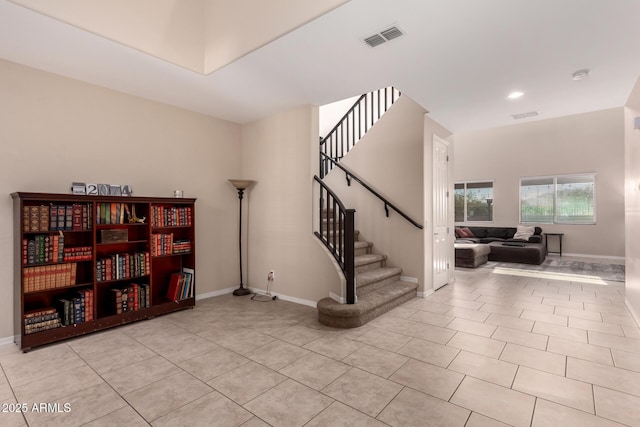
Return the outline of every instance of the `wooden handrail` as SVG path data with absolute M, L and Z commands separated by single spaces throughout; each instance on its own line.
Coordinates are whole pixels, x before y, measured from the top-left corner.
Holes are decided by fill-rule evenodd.
M 320 153 L 334 159 L 344 157 L 374 124 L 395 102 L 402 95 L 395 87 L 388 87 L 361 95 L 341 119 L 324 138 L 320 138 L 319 149 Z M 333 164 L 324 163 L 320 157 L 319 170 L 319 175 L 322 179 L 332 168 Z
M 392 209 L 406 220 L 419 229 L 423 229 L 423 226 L 414 220 L 383 196 L 352 172 L 333 159 L 323 154 L 327 160 L 331 162 L 345 173 L 348 185 L 350 186 L 352 178 L 367 190 L 384 203 L 385 212 L 387 217 L 389 217 L 389 208 Z

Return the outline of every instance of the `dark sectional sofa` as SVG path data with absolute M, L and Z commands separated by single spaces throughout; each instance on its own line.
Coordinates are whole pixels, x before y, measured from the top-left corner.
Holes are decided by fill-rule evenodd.
M 541 227 L 535 227 L 533 235 L 526 240 L 514 239 L 517 229 L 516 227 L 456 227 L 456 234 L 456 258 L 456 266 L 469 267 L 475 267 L 484 262 L 485 255 L 489 261 L 523 263 L 540 265 L 546 257 L 546 246 Z M 457 237 L 461 234 L 459 228 L 465 228 L 473 233 L 473 237 Z M 475 249 L 472 244 L 488 245 L 489 255 L 484 254 L 487 248 Z

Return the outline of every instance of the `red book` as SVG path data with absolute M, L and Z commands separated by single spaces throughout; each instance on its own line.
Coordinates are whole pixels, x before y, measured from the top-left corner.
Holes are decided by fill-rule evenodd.
M 171 276 L 168 289 L 167 296 L 171 301 L 176 301 L 178 298 L 178 294 L 180 289 L 180 285 L 182 280 L 182 273 L 173 273 Z

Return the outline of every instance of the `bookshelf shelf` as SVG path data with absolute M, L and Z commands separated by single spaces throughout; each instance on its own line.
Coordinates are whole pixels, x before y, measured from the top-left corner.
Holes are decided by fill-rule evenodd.
M 18 192 L 12 194 L 14 209 L 14 333 L 16 343 L 23 352 L 39 346 L 195 306 L 195 198 L 122 197 Z M 151 246 L 156 244 L 158 233 L 171 237 L 170 243 L 181 249 L 190 248 L 189 252 L 151 256 Z M 179 294 L 188 298 L 174 301 L 170 299 L 170 285 L 176 275 L 188 277 Z M 89 257 L 84 259 L 62 260 L 66 256 Z M 134 217 L 145 218 L 145 222 L 128 222 Z
M 148 243 L 148 240 L 128 240 L 130 241 L 115 242 L 97 243 L 96 246 L 101 247 L 105 247 L 117 245 L 124 245 L 128 244 L 131 245 L 144 243 Z
M 154 260 L 160 258 L 173 257 L 177 257 L 186 255 L 190 255 L 193 253 L 191 252 L 186 252 L 184 253 L 174 253 L 170 254 L 154 255 L 153 254 L 151 258 Z
M 46 289 L 36 290 L 25 291 L 24 294 L 27 295 L 37 294 L 42 293 L 46 293 L 54 291 L 65 291 L 71 289 L 81 288 L 94 285 L 91 281 L 87 283 L 82 283 L 78 284 Z

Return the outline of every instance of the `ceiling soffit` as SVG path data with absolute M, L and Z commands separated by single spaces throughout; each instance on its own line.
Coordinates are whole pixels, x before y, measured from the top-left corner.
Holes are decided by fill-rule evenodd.
M 350 0 L 162 0 L 55 0 L 10 0 L 15 3 L 58 20 L 196 72 L 206 74 L 213 72 L 345 3 Z

